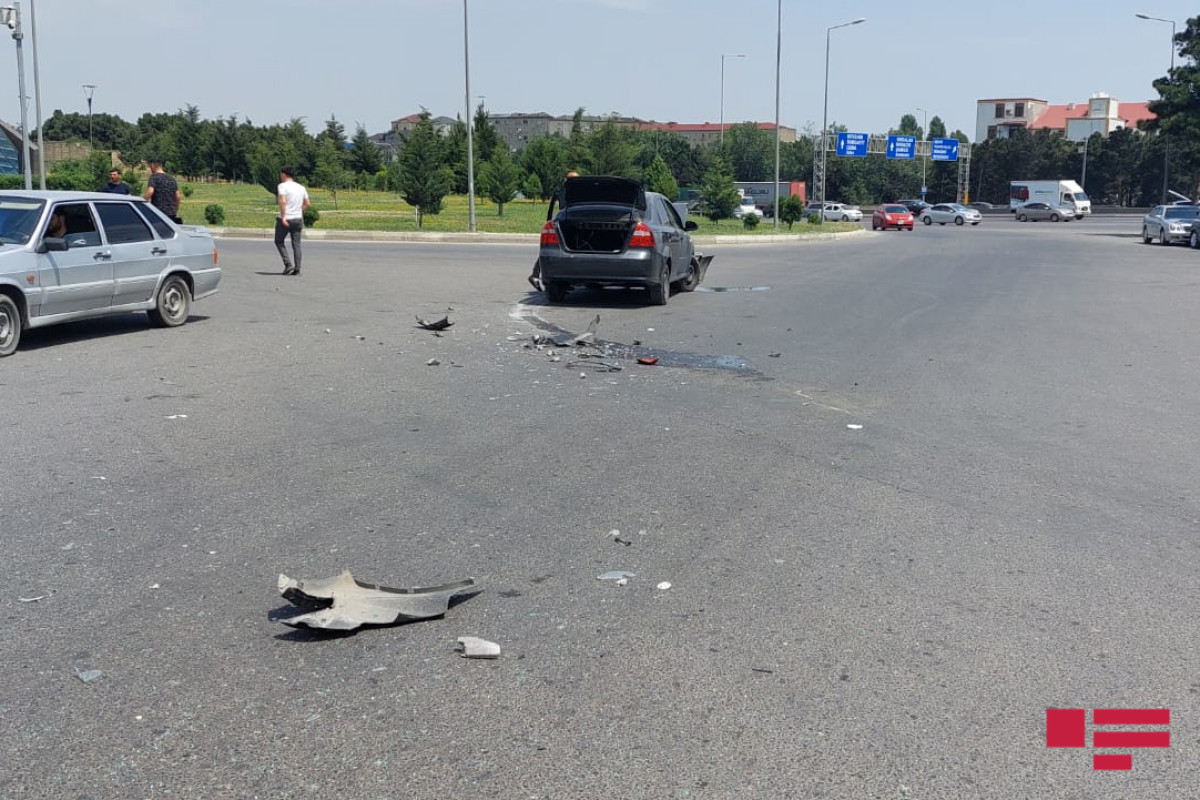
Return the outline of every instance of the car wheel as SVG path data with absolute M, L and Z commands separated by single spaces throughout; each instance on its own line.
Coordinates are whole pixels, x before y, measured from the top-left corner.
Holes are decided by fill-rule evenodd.
M 188 318 L 190 309 L 191 293 L 188 285 L 182 276 L 175 274 L 167 277 L 160 288 L 155 301 L 155 308 L 147 312 L 152 322 L 159 327 L 176 327 L 182 325 Z
M 22 329 L 22 321 L 19 306 L 8 294 L 0 294 L 0 357 L 8 356 L 16 351 L 20 341 Z
M 700 275 L 698 262 L 693 258 L 689 265 L 686 275 L 678 284 L 681 291 L 686 292 L 692 292 L 700 285 Z
M 1193 230 L 1190 236 L 1189 240 L 1189 244 L 1191 248 L 1196 249 L 1200 249 L 1200 232 Z
M 1024 214 L 1019 214 L 1016 219 L 1020 222 L 1026 222 L 1028 217 Z
M 1142 243 L 1147 245 L 1152 243 L 1152 239 L 1147 228 L 1143 225 L 1142 234 Z
M 1058 222 L 1060 219 L 1058 215 L 1056 214 L 1051 214 L 1050 217 L 1050 221 L 1054 222 Z
M 932 224 L 932 219 L 927 216 L 922 218 L 923 223 L 928 226 Z
M 1158 244 L 1161 246 L 1165 246 L 1169 244 L 1169 240 L 1165 228 L 1160 228 Z
M 962 226 L 964 223 L 964 218 L 960 216 L 955 216 L 954 223 L 958 226 Z
M 668 303 L 670 291 L 669 276 L 669 267 L 665 262 L 660 273 L 659 280 L 654 284 L 647 287 L 650 304 L 662 306 Z

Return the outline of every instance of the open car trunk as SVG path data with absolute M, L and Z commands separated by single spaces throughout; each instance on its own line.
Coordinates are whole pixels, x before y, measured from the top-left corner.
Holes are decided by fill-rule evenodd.
M 564 248 L 570 251 L 615 253 L 624 251 L 634 228 L 641 219 L 646 208 L 645 192 L 641 185 L 629 179 L 605 176 L 568 177 L 563 186 L 558 224 Z

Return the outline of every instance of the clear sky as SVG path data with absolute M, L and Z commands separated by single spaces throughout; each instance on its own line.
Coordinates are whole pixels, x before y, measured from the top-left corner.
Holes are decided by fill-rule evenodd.
M 35 0 L 44 116 L 56 110 L 87 112 L 81 84 L 96 84 L 93 109 L 135 120 L 142 112 L 172 112 L 192 103 L 208 118 L 235 114 L 261 125 L 302 117 L 314 133 L 332 113 L 352 132 L 357 122 L 373 133 L 385 130 L 389 121 L 426 107 L 435 115 L 453 116 L 464 111 L 463 2 L 453 0 Z M 1152 79 L 1165 73 L 1170 57 L 1170 25 L 1134 18 L 1135 11 L 1183 23 L 1200 12 L 1195 0 L 1054 0 L 851 2 L 783 0 L 781 123 L 799 128 L 822 121 L 825 28 L 861 16 L 867 22 L 832 32 L 828 118 L 858 131 L 882 132 L 919 107 L 974 136 L 976 99 L 1029 95 L 1053 102 L 1081 102 L 1098 90 L 1124 101 L 1153 99 Z M 725 59 L 725 122 L 774 119 L 777 0 L 469 0 L 472 106 L 482 97 L 492 113 L 544 111 L 558 116 L 582 106 L 591 114 L 619 113 L 658 121 L 718 122 L 721 106 L 721 54 L 746 54 L 746 59 Z M 0 40 L 0 119 L 19 123 L 15 50 L 11 38 Z M 23 0 L 29 116 L 34 119 L 29 0 Z

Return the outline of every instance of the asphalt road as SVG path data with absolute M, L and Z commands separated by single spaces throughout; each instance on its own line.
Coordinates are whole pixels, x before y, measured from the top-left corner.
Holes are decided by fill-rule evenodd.
M 283 278 L 269 242 L 221 241 L 222 287 L 180 330 L 155 330 L 137 315 L 31 332 L 17 355 L 0 362 L 0 546 L 0 799 L 31 798 L 946 798 L 1183 798 L 1200 786 L 1196 625 L 1200 387 L 1197 350 L 1200 255 L 1183 247 L 1140 246 L 1130 219 L 1035 225 L 990 218 L 978 228 L 946 226 L 799 244 L 716 248 L 705 291 L 674 296 L 666 308 L 641 306 L 637 291 L 576 293 L 567 306 L 549 307 L 524 284 L 533 253 L 528 246 L 310 243 L 303 278 Z M 366 581 L 415 587 L 475 576 L 483 587 L 434 620 L 331 637 L 284 627 L 276 576 L 327 577 L 346 567 Z M 1171 708 L 1170 749 L 1047 749 L 1044 713 L 1049 708 Z M 534 332 L 582 331 L 596 314 L 614 373 L 574 349 L 528 347 Z M 461 659 L 453 644 L 467 634 L 501 644 L 497 661 Z M 1093 772 L 1092 753 L 1132 752 L 1131 772 Z M 454 326 L 440 338 L 413 325 L 448 310 Z M 636 573 L 625 587 L 596 577 L 613 568 Z M 641 353 L 659 354 L 659 366 L 636 365 Z

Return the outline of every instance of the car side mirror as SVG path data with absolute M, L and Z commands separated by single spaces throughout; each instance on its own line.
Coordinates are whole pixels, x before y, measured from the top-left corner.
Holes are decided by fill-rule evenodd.
M 689 232 L 693 231 L 698 230 L 699 226 L 695 221 L 691 220 L 687 220 L 684 226 L 684 230 Z
M 64 252 L 68 250 L 68 244 L 66 238 L 54 237 L 44 237 L 36 249 L 37 253 L 42 254 L 53 251 L 56 252 Z

